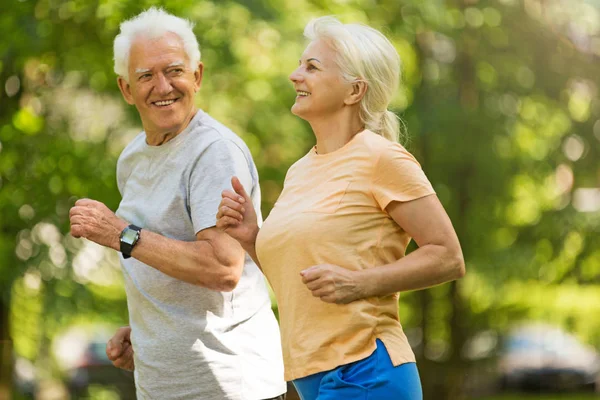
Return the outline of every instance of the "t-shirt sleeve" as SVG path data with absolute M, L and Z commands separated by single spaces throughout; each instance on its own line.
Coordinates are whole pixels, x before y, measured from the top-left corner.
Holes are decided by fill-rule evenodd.
M 231 178 L 236 175 L 248 193 L 252 193 L 253 182 L 251 173 L 245 156 L 241 149 L 233 142 L 224 138 L 211 144 L 199 157 L 197 162 L 190 175 L 189 202 L 191 218 L 196 233 L 207 228 L 214 227 L 216 223 L 216 215 L 222 198 L 221 194 L 224 189 L 233 190 L 231 184 Z
M 392 201 L 397 201 L 404 202 L 417 199 L 435 193 L 431 184 L 414 156 L 400 145 L 386 147 L 381 154 L 374 167 L 374 174 L 372 184 L 372 192 L 381 209 L 385 209 Z

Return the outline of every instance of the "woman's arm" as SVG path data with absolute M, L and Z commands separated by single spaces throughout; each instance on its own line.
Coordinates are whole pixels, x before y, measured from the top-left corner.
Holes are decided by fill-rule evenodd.
M 314 266 L 305 270 L 301 274 L 304 282 L 314 295 L 327 302 L 346 303 L 367 297 L 388 295 L 397 292 L 422 289 L 460 278 L 465 275 L 465 266 L 461 248 L 456 234 L 449 218 L 436 195 L 431 195 L 407 202 L 394 201 L 385 208 L 389 214 L 415 241 L 419 248 L 408 255 L 390 264 L 358 271 L 353 271 L 334 265 L 327 264 Z
M 404 203 L 393 201 L 386 209 L 391 217 L 414 239 L 419 248 L 408 255 L 393 263 L 376 268 L 360 271 L 364 297 L 385 295 L 397 292 L 421 289 L 458 279 L 465 275 L 465 268 L 463 256 L 459 241 L 451 222 L 443 207 L 435 194 Z
M 222 199 L 216 216 L 217 220 L 216 227 L 220 230 L 226 233 L 231 237 L 239 242 L 242 247 L 250 256 L 259 268 L 261 267 L 256 254 L 255 244 L 258 233 L 260 229 L 257 223 L 257 216 L 250 197 L 247 193 L 237 177 L 233 177 L 231 181 L 234 192 L 228 190 L 222 191 Z

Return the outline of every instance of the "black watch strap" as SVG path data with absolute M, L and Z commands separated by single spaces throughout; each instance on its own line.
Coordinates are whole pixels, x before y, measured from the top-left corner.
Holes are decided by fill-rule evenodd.
M 122 254 L 124 259 L 130 258 L 132 250 L 138 241 L 140 236 L 141 228 L 135 225 L 131 224 L 122 231 L 120 235 L 120 250 Z

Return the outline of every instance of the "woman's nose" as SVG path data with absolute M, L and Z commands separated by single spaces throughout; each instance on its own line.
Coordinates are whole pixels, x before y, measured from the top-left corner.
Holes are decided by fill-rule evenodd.
M 298 82 L 303 80 L 303 76 L 300 71 L 300 68 L 302 67 L 298 67 L 289 75 L 289 79 L 294 83 Z

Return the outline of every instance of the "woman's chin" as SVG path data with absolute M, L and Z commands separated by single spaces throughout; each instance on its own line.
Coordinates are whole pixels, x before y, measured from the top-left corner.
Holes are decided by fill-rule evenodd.
M 291 108 L 291 110 L 292 114 L 296 115 L 296 116 L 304 119 L 305 115 L 305 113 L 301 106 L 299 106 L 296 102 Z

